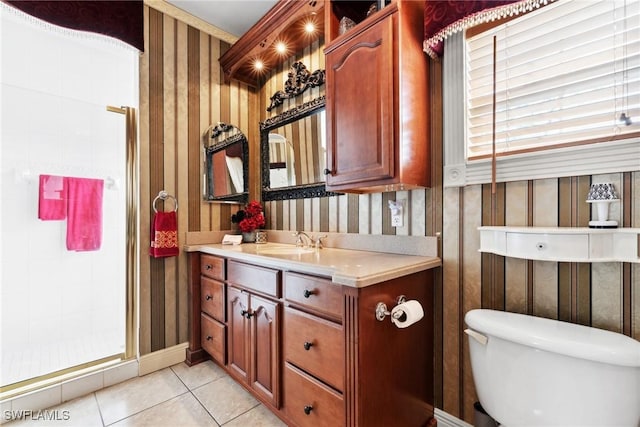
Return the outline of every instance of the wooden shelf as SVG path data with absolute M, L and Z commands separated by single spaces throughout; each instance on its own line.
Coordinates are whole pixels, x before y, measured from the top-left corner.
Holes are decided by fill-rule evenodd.
M 504 256 L 534 260 L 565 262 L 621 262 L 640 263 L 640 228 L 626 228 L 604 229 L 569 227 L 521 227 L 499 226 L 484 226 L 477 228 L 480 232 L 480 251 Z
M 324 1 L 280 0 L 274 7 L 241 37 L 220 57 L 219 61 L 225 75 L 226 80 L 233 79 L 254 87 L 259 87 L 263 76 L 275 68 L 294 53 L 300 51 L 317 39 L 324 39 Z M 304 34 L 304 24 L 310 20 L 316 24 L 316 31 L 311 35 Z M 287 43 L 287 54 L 279 54 L 275 48 L 275 43 L 282 40 Z M 260 59 L 264 63 L 265 67 L 261 72 L 257 72 L 254 65 L 256 59 Z

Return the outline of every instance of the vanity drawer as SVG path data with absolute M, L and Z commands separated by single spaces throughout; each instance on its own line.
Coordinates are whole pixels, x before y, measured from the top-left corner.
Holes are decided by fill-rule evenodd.
M 341 325 L 328 321 L 292 308 L 286 307 L 285 311 L 284 326 L 284 355 L 286 360 L 330 385 L 340 391 L 344 390 L 344 334 Z
M 284 384 L 285 388 L 284 399 L 285 412 L 295 425 L 301 427 L 332 427 L 345 425 L 344 404 L 342 395 L 290 365 L 286 362 L 284 372 Z
M 227 267 L 227 279 L 228 283 L 241 286 L 241 287 L 279 298 L 281 297 L 281 292 L 280 279 L 281 271 L 237 262 L 229 259 Z
M 225 322 L 225 312 L 224 283 L 203 276 L 201 279 L 201 310 L 220 322 Z
M 343 299 L 341 286 L 333 284 L 330 280 L 322 278 L 300 274 L 298 273 L 286 272 L 284 280 L 285 296 L 287 300 L 327 315 L 336 319 L 342 320 L 343 314 Z
M 225 279 L 224 274 L 224 259 L 207 254 L 201 254 L 201 274 L 208 277 L 222 281 L 226 280 Z
M 223 365 L 225 364 L 226 344 L 225 330 L 226 326 L 203 313 L 201 313 L 201 346 L 210 356 Z
M 506 255 L 513 257 L 537 260 L 566 261 L 564 262 L 579 261 L 588 259 L 589 255 L 589 236 L 586 234 L 556 234 L 534 233 L 526 233 L 508 232 L 506 238 Z

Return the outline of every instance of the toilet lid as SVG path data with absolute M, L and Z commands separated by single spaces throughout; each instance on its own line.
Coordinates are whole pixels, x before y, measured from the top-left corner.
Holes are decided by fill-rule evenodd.
M 640 342 L 621 334 L 596 328 L 588 327 L 550 319 L 500 311 L 484 309 L 470 310 L 465 316 L 465 321 L 470 328 L 486 335 L 495 337 L 551 352 L 584 359 L 610 364 L 633 367 L 640 367 Z

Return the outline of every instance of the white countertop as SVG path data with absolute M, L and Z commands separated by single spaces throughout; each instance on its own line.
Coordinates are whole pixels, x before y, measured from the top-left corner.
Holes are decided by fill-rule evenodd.
M 184 250 L 188 252 L 201 252 L 287 271 L 294 271 L 321 276 L 330 277 L 334 283 L 344 285 L 356 287 L 363 287 L 440 266 L 442 261 L 437 257 L 396 254 L 347 249 L 325 248 L 314 250 L 310 253 L 290 254 L 283 254 L 265 253 L 277 248 L 291 248 L 296 246 L 290 244 L 272 243 L 262 244 L 245 243 L 238 245 L 207 244 L 189 245 L 185 246 Z

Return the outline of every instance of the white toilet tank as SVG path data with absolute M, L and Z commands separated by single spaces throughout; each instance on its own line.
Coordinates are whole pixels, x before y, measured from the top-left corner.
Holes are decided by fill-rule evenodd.
M 537 427 L 548 426 L 577 427 L 591 426 L 622 427 L 640 427 L 640 342 L 621 334 L 549 319 L 493 310 L 470 310 L 465 316 L 474 382 L 479 400 L 489 415 L 506 427 L 526 426 Z

